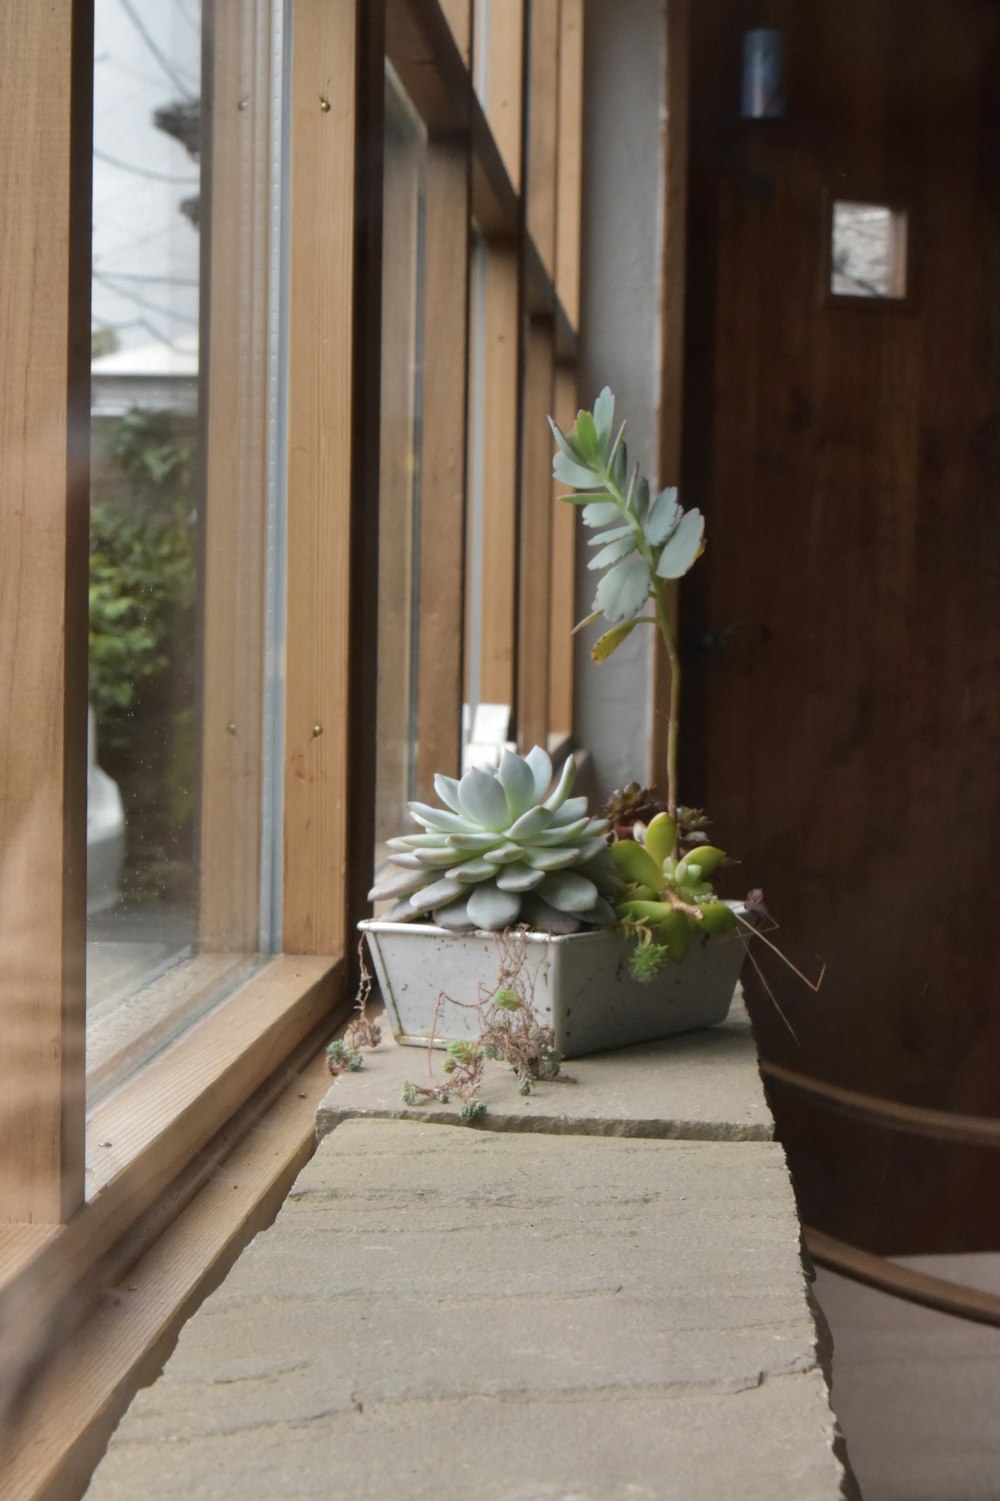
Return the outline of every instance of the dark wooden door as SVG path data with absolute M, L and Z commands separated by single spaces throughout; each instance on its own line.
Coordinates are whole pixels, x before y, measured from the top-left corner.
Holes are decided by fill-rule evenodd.
M 763 886 L 786 952 L 812 973 L 825 958 L 828 978 L 816 997 L 779 968 L 772 981 L 799 1041 L 759 996 L 753 1010 L 765 1058 L 802 1076 L 895 1102 L 1000 1119 L 1000 949 L 997 920 L 1000 842 L 1000 9 L 995 0 L 699 0 L 692 8 L 687 329 L 682 482 L 686 500 L 708 513 L 708 554 L 685 586 L 685 795 L 705 799 L 718 841 L 743 859 L 734 887 Z M 822 1229 L 883 1253 L 1000 1246 L 1000 1151 L 867 1124 L 776 1082 L 771 1092 L 806 1220 Z M 900 227 L 906 218 L 905 297 L 830 295 L 830 207 L 836 202 L 889 209 L 895 271 L 901 279 Z M 780 122 L 739 120 L 742 33 L 762 24 L 787 32 L 787 117 Z

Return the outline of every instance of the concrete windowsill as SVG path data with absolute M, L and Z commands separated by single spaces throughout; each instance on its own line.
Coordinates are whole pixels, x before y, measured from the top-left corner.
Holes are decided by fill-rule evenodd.
M 90 1487 L 89 1499 L 275 1497 L 369 1501 L 787 1501 L 834 1501 L 848 1494 L 801 1259 L 795 1206 L 781 1148 L 773 1141 L 749 1026 L 739 1012 L 721 1029 L 567 1064 L 573 1082 L 542 1085 L 525 1099 L 498 1068 L 486 1083 L 489 1130 L 456 1126 L 446 1104 L 406 1109 L 398 1097 L 405 1077 L 422 1083 L 427 1065 L 421 1051 L 382 1044 L 361 1073 L 337 1079 L 319 1112 L 320 1144 L 272 1228 L 256 1238 L 223 1285 L 190 1321 L 160 1379 L 134 1401 Z

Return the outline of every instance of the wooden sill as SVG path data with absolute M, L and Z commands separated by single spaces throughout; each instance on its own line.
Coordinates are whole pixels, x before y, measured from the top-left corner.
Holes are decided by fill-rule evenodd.
M 5 1324 L 5 1343 L 14 1344 L 19 1329 L 30 1339 L 59 1344 L 21 1402 L 13 1406 L 0 1383 L 0 1493 L 6 1501 L 78 1501 L 116 1425 L 138 1387 L 155 1378 L 172 1349 L 182 1323 L 220 1282 L 248 1241 L 272 1221 L 297 1174 L 315 1148 L 315 1111 L 330 1082 L 323 1054 L 312 1056 L 299 1072 L 285 1072 L 281 1091 L 263 1115 L 254 1101 L 225 1135 L 241 1137 L 199 1171 L 179 1215 L 136 1259 L 120 1252 L 116 1270 L 103 1269 L 103 1286 L 93 1312 L 71 1333 L 40 1332 L 22 1308 L 16 1325 Z
M 290 1054 L 320 1028 L 332 1033 L 336 1008 L 344 1003 L 345 965 L 328 957 L 283 956 L 277 958 L 187 1032 L 176 1044 L 96 1108 L 89 1119 L 86 1133 L 87 1201 L 66 1226 L 6 1225 L 0 1234 L 0 1325 L 7 1348 L 0 1350 L 0 1409 L 12 1344 L 23 1362 L 15 1331 L 49 1331 L 57 1319 L 69 1318 L 94 1295 L 95 1268 L 141 1219 L 162 1202 L 169 1208 L 172 1187 L 207 1145 L 229 1129 L 241 1108 L 276 1075 L 281 1078 Z

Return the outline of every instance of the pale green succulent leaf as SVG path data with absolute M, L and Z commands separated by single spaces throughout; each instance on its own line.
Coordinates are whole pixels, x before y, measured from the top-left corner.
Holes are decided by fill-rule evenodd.
M 434 775 L 434 788 L 442 802 L 455 813 L 461 815 L 463 810 L 459 796 L 459 781 L 439 773 Z
M 532 772 L 534 780 L 534 803 L 541 803 L 552 781 L 553 775 L 553 768 L 551 759 L 546 751 L 541 747 L 536 745 L 530 749 L 524 758 Z
M 569 436 L 571 445 L 587 466 L 601 466 L 605 455 L 593 414 L 582 409 L 578 414 L 576 423 L 572 432 Z
M 668 540 L 659 559 L 656 571 L 659 577 L 666 579 L 676 579 L 682 577 L 691 567 L 703 550 L 704 544 L 704 519 L 698 509 L 685 513 Z
M 548 419 L 549 425 L 558 447 L 563 454 L 568 458 L 575 461 L 576 455 L 574 450 L 568 440 L 551 416 Z
M 463 852 L 457 851 L 453 843 L 449 843 L 447 847 L 439 849 L 423 849 L 415 851 L 415 857 L 422 867 L 429 869 L 445 868 L 455 863 L 457 858 L 461 858 Z
M 449 836 L 442 833 L 424 833 L 395 837 L 386 841 L 387 848 L 394 850 L 413 850 L 423 848 L 443 848 L 449 843 Z
M 473 832 L 468 819 L 459 815 L 418 802 L 410 802 L 408 806 L 411 817 L 418 823 L 430 830 L 436 832 L 463 834 Z
M 384 874 L 368 893 L 368 901 L 377 902 L 387 900 L 398 900 L 419 890 L 426 882 L 426 873 L 405 870 L 397 874 Z
M 468 860 L 452 866 L 446 872 L 447 878 L 454 879 L 467 884 L 491 878 L 496 874 L 496 867 L 482 856 L 474 856 Z
M 481 828 L 498 832 L 506 827 L 510 819 L 506 795 L 495 770 L 475 766 L 464 774 L 459 784 L 458 794 L 465 815 Z
M 561 911 L 553 907 L 536 892 L 533 891 L 525 894 L 522 900 L 522 917 L 536 930 L 558 935 L 567 935 L 579 931 L 583 922 L 574 914 Z
M 554 814 L 550 828 L 553 830 L 560 829 L 564 831 L 567 825 L 587 816 L 587 800 L 585 796 L 569 797 Z
M 475 926 L 468 913 L 468 898 L 466 893 L 460 898 L 433 910 L 433 918 L 435 923 L 446 930 L 456 932 L 469 931 Z
M 485 852 L 484 857 L 496 866 L 504 865 L 516 862 L 522 857 L 523 847 L 516 843 L 504 842 L 497 845 L 492 849 Z
M 530 809 L 538 800 L 535 793 L 535 777 L 531 765 L 523 758 L 506 749 L 502 755 L 497 775 L 505 793 L 510 821 L 515 820 Z
M 516 921 L 520 911 L 520 896 L 515 892 L 502 891 L 492 882 L 484 882 L 474 888 L 469 896 L 467 906 L 468 915 L 476 927 L 489 931 L 498 931 Z
M 568 458 L 563 452 L 556 454 L 553 465 L 553 476 L 560 483 L 581 491 L 604 490 L 604 480 L 602 476 L 585 467 L 579 462 Z
M 558 847 L 551 848 L 539 845 L 522 846 L 522 854 L 526 863 L 538 870 L 549 871 L 566 868 L 579 862 L 580 850 L 575 847 L 570 848 Z
M 552 819 L 552 812 L 544 806 L 537 806 L 530 809 L 515 821 L 506 831 L 507 838 L 518 841 L 531 840 L 548 829 Z
M 643 608 L 650 591 L 649 575 L 646 561 L 638 554 L 633 554 L 611 568 L 599 582 L 594 601 L 595 608 L 600 610 L 609 622 L 614 624 L 638 615 Z
M 545 872 L 534 868 L 524 863 L 519 862 L 501 868 L 495 877 L 498 889 L 517 892 L 530 890 L 538 886 L 546 877 Z
M 632 500 L 631 509 L 636 518 L 641 522 L 646 515 L 650 500 L 650 488 L 648 480 L 645 476 L 640 476 L 637 483 Z
M 593 416 L 602 455 L 606 455 L 609 451 L 614 420 L 615 398 L 609 387 L 605 386 L 601 391 L 594 404 Z
M 480 853 L 493 848 L 496 844 L 496 837 L 495 833 L 475 832 L 476 833 L 454 834 L 449 837 L 449 846 L 456 851 L 467 851 L 471 853 Z
M 428 912 L 434 908 L 448 904 L 452 900 L 463 893 L 464 884 L 454 878 L 444 877 L 426 886 L 420 891 L 411 894 L 409 898 L 411 906 L 416 913 Z
M 577 771 L 576 762 L 573 756 L 569 754 L 564 763 L 556 787 L 545 801 L 543 807 L 551 813 L 556 812 L 563 804 L 572 790 L 576 777 Z
M 647 541 L 653 546 L 659 546 L 664 543 L 681 518 L 681 508 L 678 502 L 678 493 L 676 487 L 668 487 L 658 494 L 643 524 L 643 530 Z
M 608 526 L 620 521 L 623 513 L 620 505 L 614 501 L 592 500 L 585 507 L 582 513 L 582 517 L 585 525 L 592 528 Z
M 589 548 L 601 547 L 608 543 L 615 541 L 627 536 L 634 537 L 635 533 L 632 525 L 630 523 L 600 532 L 586 541 Z
M 587 564 L 588 570 L 595 571 L 608 567 L 636 551 L 636 541 L 633 533 L 629 527 L 628 535 L 608 544 L 594 557 Z
M 598 899 L 599 894 L 596 886 L 584 876 L 569 870 L 549 872 L 538 889 L 540 896 L 551 905 L 560 910 L 579 914 L 590 909 Z
M 566 825 L 554 827 L 541 831 L 532 838 L 530 842 L 535 845 L 548 848 L 561 846 L 565 847 L 567 843 L 576 841 L 577 837 L 586 830 L 589 820 L 586 815 Z

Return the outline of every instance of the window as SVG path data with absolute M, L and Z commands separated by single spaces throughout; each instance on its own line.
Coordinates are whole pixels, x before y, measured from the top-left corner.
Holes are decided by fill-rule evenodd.
M 502 702 L 521 747 L 568 733 L 573 510 L 553 507 L 546 413 L 574 407 L 579 177 L 580 0 L 387 0 L 384 52 L 372 9 L 353 0 L 172 0 L 154 7 L 98 0 L 92 37 L 85 0 L 8 0 L 0 49 L 3 292 L 0 331 L 7 382 L 0 412 L 0 934 L 4 1050 L 0 1062 L 0 1195 L 7 1224 L 0 1265 L 7 1286 L 49 1257 L 37 1321 L 55 1317 L 72 1278 L 183 1198 L 178 1185 L 300 1049 L 315 1049 L 350 1001 L 349 967 L 377 841 L 402 819 L 406 797 L 431 795 L 433 771 L 459 772 L 471 704 Z

